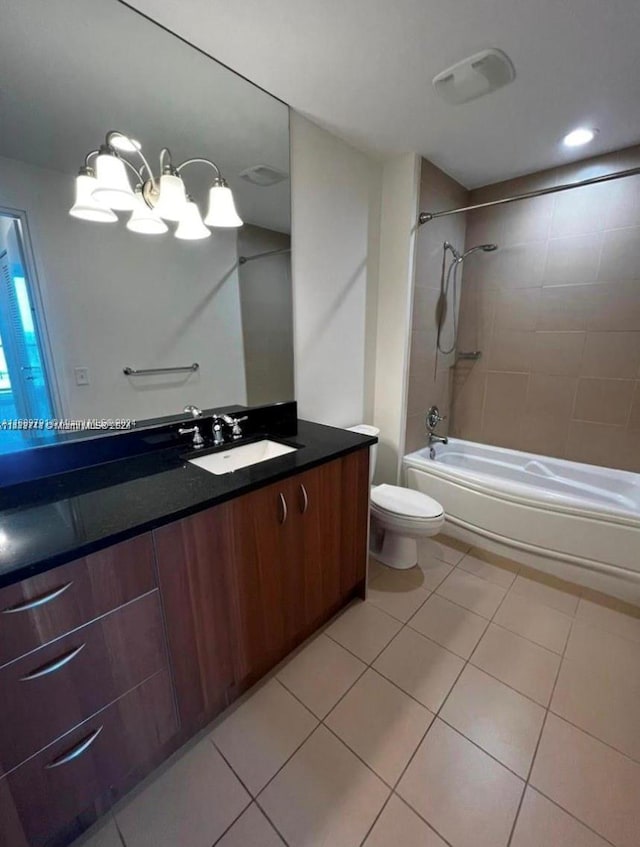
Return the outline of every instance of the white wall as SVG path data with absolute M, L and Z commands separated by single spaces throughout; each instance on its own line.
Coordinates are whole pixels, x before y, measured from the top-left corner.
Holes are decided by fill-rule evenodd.
M 296 397 L 301 417 L 336 426 L 347 426 L 364 420 L 367 377 L 366 349 L 372 349 L 372 340 L 367 331 L 367 318 L 376 313 L 370 299 L 375 296 L 375 270 L 372 266 L 372 244 L 375 250 L 376 216 L 379 182 L 379 165 L 374 159 L 292 111 L 291 117 L 292 249 L 295 371 Z
M 399 478 L 400 460 L 403 454 L 406 414 L 407 379 L 414 267 L 415 240 L 417 224 L 420 159 L 412 153 L 387 159 L 383 167 L 380 227 L 380 242 L 375 363 L 374 423 L 381 431 L 375 481 L 395 484 Z
M 151 238 L 126 231 L 122 218 L 117 224 L 94 224 L 69 217 L 68 210 L 73 200 L 74 177 L 0 157 L 0 206 L 26 211 L 64 414 L 70 417 L 132 417 L 140 419 L 178 412 L 188 402 L 206 407 L 245 402 L 246 394 L 235 232 L 216 232 L 204 242 L 180 242 L 168 234 Z M 125 365 L 140 368 L 191 364 L 196 360 L 201 366 L 196 374 L 130 378 L 121 373 Z M 73 376 L 75 367 L 88 367 L 91 385 L 78 387 Z

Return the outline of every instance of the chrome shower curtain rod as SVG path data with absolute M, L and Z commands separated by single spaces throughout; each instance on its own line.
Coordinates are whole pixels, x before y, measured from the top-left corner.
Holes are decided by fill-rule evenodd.
M 247 262 L 266 257 L 279 254 L 286 253 L 290 252 L 291 248 L 282 248 L 251 255 L 247 257 L 243 256 L 239 256 L 239 264 L 244 264 Z
M 594 177 L 573 183 L 563 184 L 541 189 L 518 195 L 458 208 L 433 212 L 419 212 L 418 223 L 421 225 L 441 217 L 467 212 L 537 197 L 608 181 L 640 174 L 640 166 L 623 171 Z

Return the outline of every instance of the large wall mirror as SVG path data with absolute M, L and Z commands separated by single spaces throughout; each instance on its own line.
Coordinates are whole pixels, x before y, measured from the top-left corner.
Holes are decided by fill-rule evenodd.
M 0 420 L 149 419 L 179 413 L 187 403 L 208 408 L 235 403 L 251 405 L 293 399 L 293 364 L 290 254 L 289 114 L 287 106 L 116 0 L 58 0 L 46 3 L 25 2 L 4 4 L 0 32 Z M 168 147 L 175 163 L 197 156 L 214 161 L 231 187 L 243 227 L 211 230 L 210 236 L 197 241 L 175 238 L 176 222 L 163 234 L 143 234 L 126 229 L 131 212 L 119 211 L 114 222 L 96 223 L 71 217 L 76 177 L 88 151 L 99 148 L 109 130 L 119 130 L 136 139 L 157 175 L 161 148 Z M 214 173 L 208 165 L 195 163 L 182 173 L 186 189 L 204 216 Z M 56 435 L 50 430 L 21 430 L 5 424 L 0 431 L 0 453 L 47 443 Z M 167 370 L 159 373 L 125 374 L 123 370 Z M 196 363 L 197 369 L 173 370 Z

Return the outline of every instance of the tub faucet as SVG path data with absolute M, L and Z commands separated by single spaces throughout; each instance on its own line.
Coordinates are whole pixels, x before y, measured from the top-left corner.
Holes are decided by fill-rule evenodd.
M 432 432 L 428 432 L 428 445 L 430 446 L 435 443 L 441 443 L 447 446 L 448 442 L 448 438 L 445 436 L 440 436 Z
M 436 443 L 448 444 L 448 437 L 440 436 L 435 433 L 435 429 L 440 422 L 446 420 L 446 416 L 441 416 L 438 407 L 434 405 L 430 407 L 427 413 L 425 422 L 426 424 L 428 439 L 428 445 L 430 446 Z

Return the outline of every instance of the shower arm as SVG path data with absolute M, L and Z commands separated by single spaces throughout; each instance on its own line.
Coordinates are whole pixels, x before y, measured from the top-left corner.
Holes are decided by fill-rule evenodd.
M 538 197 L 595 184 L 632 176 L 640 175 L 640 167 L 635 167 L 627 170 L 589 178 L 581 181 L 553 186 L 513 196 L 457 208 L 432 212 L 423 211 L 419 213 L 418 224 L 422 225 L 438 218 L 463 213 Z

